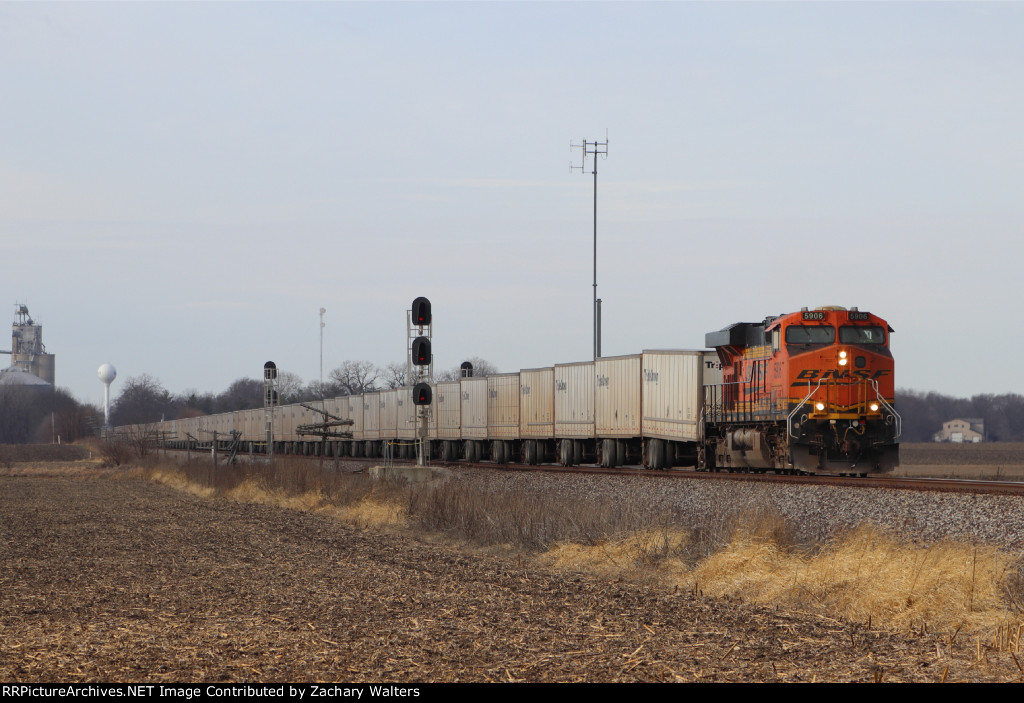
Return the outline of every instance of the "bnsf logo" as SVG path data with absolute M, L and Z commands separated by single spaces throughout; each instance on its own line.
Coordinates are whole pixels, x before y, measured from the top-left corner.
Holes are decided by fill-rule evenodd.
M 867 369 L 850 371 L 850 370 L 837 371 L 835 370 L 827 370 L 823 373 L 817 369 L 806 369 L 798 374 L 796 378 L 800 380 L 814 381 L 820 379 L 825 380 L 830 378 L 837 379 L 859 378 L 864 379 L 878 379 L 889 374 L 891 370 L 883 369 L 873 372 Z

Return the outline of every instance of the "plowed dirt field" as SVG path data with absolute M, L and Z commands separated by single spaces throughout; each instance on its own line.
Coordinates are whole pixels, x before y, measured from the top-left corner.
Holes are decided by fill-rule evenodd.
M 894 634 L 799 613 L 756 608 L 706 597 L 539 570 L 523 558 L 491 556 L 414 539 L 348 527 L 327 516 L 258 505 L 196 498 L 143 480 L 51 475 L 0 477 L 0 680 L 7 682 L 201 682 L 286 681 L 405 682 L 498 681 L 565 682 L 660 681 L 1011 681 L 1017 670 L 995 667 L 971 641 Z

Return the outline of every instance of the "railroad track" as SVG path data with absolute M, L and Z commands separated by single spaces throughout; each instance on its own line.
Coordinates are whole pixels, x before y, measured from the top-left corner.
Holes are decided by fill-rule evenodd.
M 852 477 L 735 472 L 699 472 L 692 469 L 680 468 L 664 470 L 654 470 L 638 467 L 603 468 L 595 465 L 585 465 L 566 467 L 555 464 L 532 465 L 511 463 L 497 464 L 490 462 L 434 462 L 429 466 L 437 467 L 500 471 L 537 472 L 572 474 L 632 476 L 659 479 L 718 480 L 773 483 L 795 485 L 820 485 L 865 488 L 881 488 L 906 490 L 1024 496 L 1024 482 L 984 480 L 908 477 L 889 475 L 870 475 L 866 477 Z M 360 472 L 374 465 L 389 464 L 399 467 L 416 467 L 413 460 L 354 457 L 323 457 L 322 462 L 327 465 L 339 463 L 349 466 L 358 465 Z M 276 455 L 274 460 L 293 461 L 320 461 L 320 457 L 303 455 Z M 239 454 L 240 458 L 245 459 L 247 455 Z

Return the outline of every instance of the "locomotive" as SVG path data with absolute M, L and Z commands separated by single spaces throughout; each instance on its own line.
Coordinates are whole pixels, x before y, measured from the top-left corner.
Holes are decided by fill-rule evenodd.
M 898 466 L 898 442 L 902 422 L 894 407 L 894 363 L 888 340 L 893 330 L 883 319 L 859 309 L 830 306 L 766 318 L 760 323 L 738 323 L 706 335 L 705 345 L 716 350 L 722 366 L 722 385 L 705 387 L 706 438 L 699 468 L 745 469 L 848 474 L 885 473 Z

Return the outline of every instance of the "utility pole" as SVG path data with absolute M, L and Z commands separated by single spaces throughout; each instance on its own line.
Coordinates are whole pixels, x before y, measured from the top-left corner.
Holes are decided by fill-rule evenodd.
M 593 211 L 593 303 L 594 355 L 595 360 L 601 356 L 601 301 L 597 296 L 597 156 L 601 155 L 607 158 L 608 150 L 608 139 L 606 133 L 606 140 L 602 142 L 583 140 L 582 144 L 570 144 L 570 149 L 581 148 L 581 163 L 578 167 L 570 163 L 570 170 L 577 169 L 584 171 L 588 155 L 593 157 L 594 196 Z
M 323 372 L 323 331 L 325 326 L 324 317 L 326 310 L 323 306 L 319 309 L 320 321 L 320 379 L 319 377 L 320 385 L 320 390 L 321 400 L 324 401 Z

